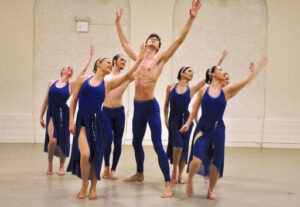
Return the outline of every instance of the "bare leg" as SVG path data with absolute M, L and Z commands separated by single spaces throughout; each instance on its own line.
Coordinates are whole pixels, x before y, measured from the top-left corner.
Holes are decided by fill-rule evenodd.
M 104 179 L 110 179 L 110 166 L 105 166 L 105 167 L 102 177 Z
M 141 182 L 144 180 L 144 176 L 143 173 L 135 173 L 135 174 L 128 178 L 124 179 L 124 182 L 132 182 L 136 181 Z
M 59 149 L 60 157 L 60 164 L 59 171 L 59 175 L 62 176 L 65 174 L 64 169 L 64 164 L 66 157 L 64 153 L 63 153 L 61 149 Z
M 81 156 L 80 161 L 81 172 L 82 180 L 82 186 L 80 191 L 77 195 L 77 198 L 80 199 L 84 199 L 86 196 L 86 194 L 88 186 L 88 179 L 90 171 L 90 164 L 89 162 L 90 152 L 87 140 L 85 127 L 81 127 L 78 143 L 79 144 L 80 156 Z
M 97 178 L 94 168 L 93 164 L 91 167 L 90 175 L 91 173 L 91 183 L 90 192 L 88 197 L 90 200 L 94 199 L 98 199 L 96 198 L 98 197 L 96 191 Z
M 196 172 L 197 172 L 201 165 L 202 161 L 198 158 L 194 156 L 193 157 L 193 158 L 189 166 L 189 171 L 187 185 L 186 192 L 187 196 L 191 198 L 194 194 L 193 193 L 193 185 L 192 180 Z
M 172 183 L 170 182 L 166 182 L 165 185 L 165 190 L 161 196 L 161 198 L 168 198 L 173 196 L 172 185 Z
M 208 199 L 212 200 L 216 200 L 217 198 L 213 192 L 213 191 L 218 179 L 219 179 L 219 174 L 218 170 L 215 165 L 212 164 L 211 166 L 210 173 L 209 182 L 209 186 L 207 196 Z
M 179 164 L 179 168 L 178 183 L 180 184 L 184 184 L 186 183 L 183 178 L 182 175 L 184 168 L 186 164 L 185 159 L 183 153 L 181 153 L 181 156 Z
M 57 140 L 53 137 L 54 129 L 52 118 L 51 116 L 50 119 L 47 130 L 48 130 L 49 139 L 48 150 L 48 169 L 46 173 L 48 175 L 52 175 L 53 173 L 53 169 L 52 165 L 54 154 L 56 148 L 57 142 Z
M 177 147 L 173 147 L 173 170 L 171 180 L 172 183 L 176 184 L 177 182 L 177 170 L 179 163 L 182 151 L 182 148 Z

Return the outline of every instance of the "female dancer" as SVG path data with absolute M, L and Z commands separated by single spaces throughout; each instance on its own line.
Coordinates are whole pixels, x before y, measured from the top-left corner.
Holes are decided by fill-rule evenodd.
M 235 95 L 254 78 L 266 63 L 267 60 L 264 56 L 255 68 L 254 63 L 250 63 L 250 74 L 243 80 L 232 85 L 227 86 L 222 89 L 222 84 L 224 80 L 224 74 L 221 68 L 214 66 L 206 71 L 206 82 L 211 85 L 206 88 L 202 88 L 199 92 L 191 113 L 185 125 L 180 130 L 180 132 L 184 132 L 188 131 L 190 125 L 201 104 L 202 106 L 202 114 L 194 133 L 194 139 L 192 143 L 191 160 L 189 167 L 189 172 L 186 192 L 188 197 L 193 197 L 193 191 L 192 180 L 194 175 L 198 170 L 198 173 L 205 176 L 209 175 L 209 186 L 207 196 L 208 199 L 215 200 L 216 198 L 213 192 L 216 183 L 219 177 L 222 177 L 223 173 L 224 158 L 225 138 L 225 126 L 222 118 L 226 105 L 227 101 Z
M 75 81 L 69 83 L 69 79 L 71 78 L 74 70 L 70 67 L 64 67 L 61 71 L 61 78 L 55 81 L 51 80 L 49 83 L 47 92 L 45 97 L 43 103 L 40 114 L 40 123 L 43 128 L 46 128 L 44 148 L 44 152 L 48 152 L 48 169 L 46 173 L 48 175 L 53 175 L 53 165 L 52 163 L 54 154 L 60 157 L 59 175 L 64 175 L 64 166 L 65 158 L 69 156 L 70 140 L 70 135 L 68 127 L 69 125 L 69 108 L 66 103 L 73 91 L 75 83 Z M 84 66 L 81 70 L 76 80 L 82 75 L 84 75 L 91 60 L 93 56 L 94 50 L 93 44 L 90 47 L 90 55 Z M 46 124 L 44 122 L 43 117 L 47 107 Z
M 70 123 L 69 127 L 70 131 L 74 136 L 73 141 L 72 153 L 69 165 L 67 171 L 70 171 L 77 176 L 82 178 L 82 186 L 80 191 L 77 195 L 78 200 L 85 198 L 88 186 L 88 179 L 91 178 L 91 184 L 89 196 L 89 199 L 97 199 L 96 188 L 97 179 L 100 180 L 100 174 L 103 155 L 105 146 L 104 133 L 108 133 L 103 126 L 103 122 L 105 118 L 101 113 L 101 107 L 107 93 L 120 85 L 125 81 L 128 80 L 135 71 L 143 59 L 144 53 L 144 44 L 140 48 L 140 53 L 133 67 L 119 77 L 108 81 L 104 81 L 104 76 L 110 73 L 112 68 L 112 64 L 108 58 L 99 59 L 95 62 L 94 69 L 94 75 L 90 77 L 81 77 L 76 83 L 72 100 L 70 106 Z M 79 109 L 77 115 L 76 126 L 74 123 L 74 115 L 78 98 L 79 100 Z
M 188 84 L 192 80 L 193 76 L 193 71 L 191 67 L 183 67 L 179 70 L 177 78 L 179 82 L 175 84 L 168 85 L 166 93 L 164 108 L 165 124 L 169 131 L 167 154 L 169 158 L 171 163 L 173 163 L 173 170 L 172 175 L 171 182 L 175 184 L 178 183 L 183 184 L 185 183 L 182 177 L 182 175 L 188 156 L 188 149 L 190 134 L 192 130 L 192 125 L 190 126 L 188 131 L 184 133 L 178 133 L 183 124 L 187 121 L 189 114 L 188 108 L 190 101 L 195 93 L 202 87 L 205 85 L 205 79 L 201 80 L 195 85 L 190 88 Z M 223 61 L 226 57 L 228 53 L 225 49 L 217 65 L 221 65 Z M 171 107 L 169 119 L 168 118 L 169 102 Z M 179 168 L 178 180 L 177 177 L 177 167 Z

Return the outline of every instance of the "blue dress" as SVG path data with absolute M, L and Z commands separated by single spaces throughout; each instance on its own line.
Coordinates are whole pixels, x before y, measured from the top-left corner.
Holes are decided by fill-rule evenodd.
M 184 93 L 180 94 L 177 93 L 176 90 L 178 84 L 176 84 L 174 88 L 172 90 L 170 94 L 170 111 L 168 123 L 169 123 L 169 130 L 168 128 L 169 134 L 168 141 L 167 154 L 171 164 L 173 163 L 173 147 L 178 147 L 183 149 L 182 152 L 184 156 L 186 164 L 187 162 L 188 157 L 189 143 L 190 136 L 192 129 L 193 125 L 192 123 L 188 131 L 184 133 L 180 133 L 179 131 L 188 119 L 189 115 L 188 107 L 191 100 L 190 93 L 190 89 L 188 86 L 187 89 Z
M 65 156 L 69 157 L 70 145 L 69 120 L 69 108 L 66 103 L 70 95 L 69 88 L 69 82 L 64 87 L 60 88 L 56 87 L 57 79 L 51 86 L 48 93 L 48 106 L 46 116 L 46 129 L 44 147 L 44 152 L 48 152 L 49 135 L 47 130 L 51 116 L 52 118 L 54 129 L 53 137 L 57 140 L 57 146 L 55 151 L 55 155 L 59 157 L 59 149 L 61 149 Z
M 92 77 L 89 77 L 83 84 L 80 90 L 79 95 L 79 109 L 77 114 L 76 123 L 76 133 L 73 139 L 72 153 L 71 156 L 67 171 L 71 172 L 81 178 L 80 161 L 80 154 L 78 142 L 79 135 L 81 127 L 85 127 L 87 139 L 90 151 L 89 161 L 94 167 L 96 174 L 98 180 L 100 180 L 100 174 L 104 151 L 105 145 L 104 137 L 105 137 L 104 133 L 108 133 L 103 125 L 105 121 L 101 111 L 102 104 L 105 98 L 105 85 L 103 80 L 98 86 L 92 86 L 88 83 Z
M 223 120 L 223 116 L 226 106 L 226 100 L 225 95 L 222 89 L 220 89 L 220 93 L 218 97 L 213 98 L 208 94 L 209 88 L 208 86 L 203 97 L 201 106 L 202 110 L 202 114 L 200 119 L 196 127 L 193 138 L 192 147 L 190 158 L 190 162 L 194 156 L 202 160 L 202 164 L 198 172 L 198 174 L 205 176 L 209 176 L 210 165 L 213 164 L 215 165 L 219 172 L 221 178 L 223 175 L 224 162 L 225 140 L 225 126 Z M 195 137 L 199 132 L 201 130 L 203 134 L 194 142 Z

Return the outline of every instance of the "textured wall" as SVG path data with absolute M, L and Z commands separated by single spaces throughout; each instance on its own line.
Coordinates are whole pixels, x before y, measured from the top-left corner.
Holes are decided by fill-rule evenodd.
M 120 45 L 114 25 L 115 11 L 122 7 L 124 11 L 122 25 L 134 49 L 138 50 L 139 46 L 151 32 L 157 32 L 162 38 L 162 52 L 166 49 L 180 32 L 188 17 L 188 11 L 191 1 L 185 0 L 74 0 L 69 1 L 51 0 L 18 0 L 0 0 L 0 42 L 1 46 L 0 65 L 0 142 L 43 142 L 44 132 L 39 125 L 38 120 L 39 112 L 49 79 L 59 79 L 59 71 L 63 66 L 72 65 L 77 73 L 88 57 L 89 44 L 95 44 L 96 53 L 93 60 L 99 57 L 111 57 L 116 53 L 124 53 Z M 231 82 L 235 82 L 248 74 L 248 65 L 251 60 L 257 61 L 263 53 L 268 55 L 269 59 L 267 70 L 262 73 L 249 85 L 230 101 L 225 114 L 227 129 L 227 145 L 244 146 L 288 147 L 300 147 L 300 100 L 299 95 L 300 83 L 298 78 L 300 18 L 299 14 L 300 4 L 299 0 L 247 0 L 243 1 L 233 0 L 203 0 L 203 6 L 186 40 L 166 66 L 157 84 L 155 93 L 162 110 L 164 101 L 166 84 L 176 81 L 176 75 L 179 68 L 184 65 L 192 65 L 196 73 L 193 83 L 202 78 L 206 69 L 216 63 L 223 49 L 228 49 L 230 53 L 223 65 L 224 70 L 231 74 Z M 125 143 L 131 143 L 131 123 L 133 111 L 133 83 L 124 97 L 127 114 L 127 122 Z M 88 16 L 91 20 L 88 33 L 76 33 L 75 16 L 82 18 Z M 145 143 L 150 143 L 150 134 L 148 129 L 145 138 Z M 167 132 L 163 124 L 163 140 L 167 139 Z M 91 65 L 87 74 L 92 74 Z
M 33 51 L 32 47 L 33 43 L 33 23 L 34 1 L 30 0 L 10 1 L 12 0 L 0 0 L 0 46 L 1 50 L 0 59 L 0 142 L 33 142 L 33 128 L 32 105 L 32 85 L 33 63 Z
M 286 1 L 282 0 L 274 1 L 268 0 L 269 21 L 268 28 L 268 55 L 270 60 L 268 66 L 266 88 L 266 115 L 264 135 L 264 146 L 267 147 L 292 147 L 290 148 L 300 147 L 300 98 L 299 94 L 300 87 L 299 70 L 300 26 L 300 17 L 299 13 L 300 9 L 300 1 L 296 0 L 292 0 Z

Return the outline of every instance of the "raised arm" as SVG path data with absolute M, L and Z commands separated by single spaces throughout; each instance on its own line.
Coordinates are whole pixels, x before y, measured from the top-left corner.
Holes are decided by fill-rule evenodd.
M 55 81 L 50 81 L 48 85 L 47 91 L 44 99 L 40 113 L 40 123 L 43 128 L 47 127 L 46 126 L 46 125 L 43 118 L 45 112 L 48 105 L 48 96 L 49 90 L 51 86 L 54 82 Z
M 112 80 L 107 83 L 106 88 L 106 89 L 108 93 L 111 89 L 112 90 L 120 85 L 125 81 L 131 79 L 134 72 L 135 72 L 142 61 L 144 57 L 145 48 L 145 44 L 142 44 L 140 48 L 140 52 L 135 63 L 134 64 L 128 71 L 117 78 L 112 79 Z
M 87 78 L 86 76 L 84 77 L 80 76 L 75 83 L 75 86 L 72 97 L 70 104 L 70 115 L 69 126 L 69 130 L 75 137 L 76 130 L 76 126 L 74 120 L 74 115 L 76 110 L 77 102 L 79 95 L 79 93 L 83 83 Z
M 267 59 L 266 57 L 262 57 L 262 58 L 258 63 L 256 67 L 255 67 L 253 62 L 250 63 L 250 68 L 249 66 L 250 72 L 250 73 L 245 79 L 230 86 L 224 87 L 224 89 L 223 89 L 227 100 L 234 96 L 235 95 L 245 86 L 257 75 L 266 64 L 267 63 Z
M 224 50 L 221 57 L 218 62 L 216 66 L 220 66 L 224 60 L 227 56 L 228 55 L 228 51 L 226 50 Z
M 80 71 L 75 80 L 75 81 L 70 84 L 70 90 L 72 94 L 73 91 L 75 86 L 75 82 L 82 76 L 85 74 L 91 61 L 93 57 L 94 51 L 94 45 L 90 45 L 90 48 L 89 57 L 85 63 L 83 67 Z
M 124 10 L 120 9 L 120 13 L 116 12 L 116 18 L 115 23 L 117 28 L 118 34 L 121 44 L 123 48 L 127 54 L 132 60 L 136 61 L 137 57 L 137 53 L 133 50 L 129 44 L 129 43 L 126 37 L 125 36 L 120 23 L 121 16 L 122 18 L 123 11 Z
M 193 108 L 191 113 L 190 114 L 188 119 L 185 124 L 184 124 L 180 130 L 181 133 L 187 132 L 189 128 L 191 123 L 192 123 L 192 121 L 197 114 L 202 101 L 202 97 L 204 93 L 205 89 L 206 88 L 201 88 L 201 89 L 198 93 L 197 98 L 194 104 L 193 103 Z
M 169 106 L 170 94 L 172 86 L 173 85 L 168 85 L 166 90 L 166 94 L 164 106 L 164 114 L 165 124 L 167 128 L 169 128 L 168 121 L 168 116 Z
M 205 79 L 203 79 L 198 82 L 198 83 L 191 87 L 191 96 L 190 94 L 191 98 L 192 98 L 194 94 L 200 90 L 205 84 Z
M 186 24 L 181 32 L 179 36 L 171 45 L 165 52 L 163 52 L 159 58 L 158 62 L 162 62 L 166 63 L 169 59 L 175 52 L 185 39 L 191 27 L 194 20 L 198 13 L 198 11 L 201 6 L 201 0 L 193 0 L 192 4 L 192 8 L 190 10 L 190 16 Z

